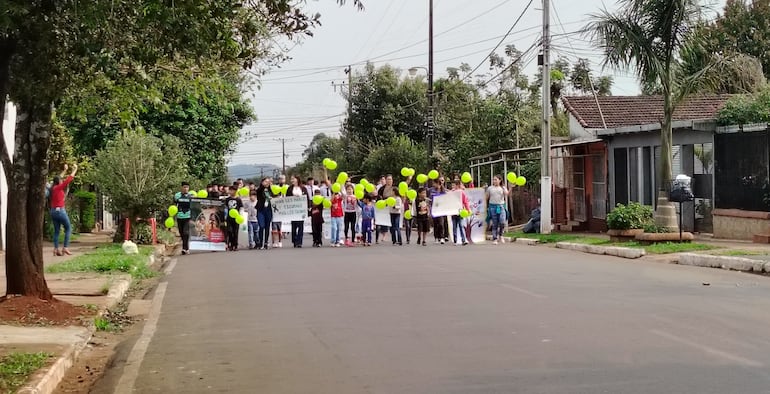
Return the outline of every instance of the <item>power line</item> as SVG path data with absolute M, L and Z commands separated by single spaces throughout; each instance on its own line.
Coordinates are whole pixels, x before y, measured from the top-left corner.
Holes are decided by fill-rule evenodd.
M 530 0 L 514 23 L 508 31 L 504 36 L 486 57 L 468 74 L 462 79 L 465 80 L 475 73 L 486 61 L 503 42 L 505 39 L 513 30 L 522 18 L 533 2 L 533 0 Z
M 507 66 L 497 74 L 489 79 L 485 82 L 479 86 L 483 87 L 487 85 L 501 76 L 506 72 L 512 67 L 520 62 L 522 58 L 536 48 L 540 40 L 536 40 L 530 47 L 523 52 Z

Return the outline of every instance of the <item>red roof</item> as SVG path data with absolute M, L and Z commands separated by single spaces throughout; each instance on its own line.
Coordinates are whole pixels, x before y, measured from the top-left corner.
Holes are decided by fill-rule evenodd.
M 663 113 L 663 96 L 599 96 L 598 101 L 607 128 L 612 128 L 662 123 Z M 717 113 L 732 95 L 705 95 L 690 97 L 676 107 L 673 119 L 674 121 L 715 119 Z M 597 107 L 597 99 L 592 96 L 571 96 L 562 98 L 563 103 L 569 113 L 577 119 L 584 128 L 591 129 L 600 129 L 605 128 L 599 111 Z

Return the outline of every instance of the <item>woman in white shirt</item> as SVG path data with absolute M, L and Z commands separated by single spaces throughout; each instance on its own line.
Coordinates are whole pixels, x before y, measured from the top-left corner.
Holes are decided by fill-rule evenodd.
M 505 242 L 502 237 L 506 219 L 506 213 L 505 206 L 506 198 L 508 194 L 508 190 L 502 186 L 502 178 L 496 174 L 493 179 L 493 185 L 487 188 L 486 192 L 488 212 L 492 223 L 492 235 L 494 244 L 498 244 L 498 237 L 501 242 Z

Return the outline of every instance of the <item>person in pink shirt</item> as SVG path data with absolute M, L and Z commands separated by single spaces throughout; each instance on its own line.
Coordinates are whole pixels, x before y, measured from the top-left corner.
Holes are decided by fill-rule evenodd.
M 461 236 L 462 245 L 468 245 L 465 229 L 465 219 L 458 215 L 452 215 L 453 229 L 453 239 L 455 245 L 459 245 L 458 238 L 458 229 Z M 464 191 L 465 187 L 461 181 L 457 181 L 454 186 L 453 192 L 461 194 L 461 198 L 463 209 L 470 210 L 469 201 Z
M 344 199 L 343 207 L 344 213 L 344 230 L 345 246 L 352 246 L 356 239 L 356 225 L 357 217 L 358 201 L 354 194 L 354 187 L 350 184 L 348 184 L 345 189 L 346 193 L 343 197 Z M 347 236 L 350 229 L 350 237 Z
M 78 169 L 77 164 L 74 164 L 72 174 L 62 181 L 60 176 L 55 176 L 50 191 L 50 213 L 54 228 L 53 238 L 54 248 L 54 256 L 60 256 L 64 254 L 68 255 L 72 254 L 68 249 L 71 233 L 71 224 L 65 208 L 66 191 L 69 184 L 73 181 Z M 59 238 L 62 227 L 64 228 L 64 237 L 63 248 L 59 251 Z M 64 173 L 68 168 L 65 163 Z

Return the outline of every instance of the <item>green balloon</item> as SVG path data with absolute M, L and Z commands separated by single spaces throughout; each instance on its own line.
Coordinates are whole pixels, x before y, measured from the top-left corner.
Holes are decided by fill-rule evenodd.
M 330 200 L 328 199 L 324 199 L 323 202 L 323 207 L 327 209 L 331 208 L 332 204 Z
M 363 191 L 355 191 L 355 197 L 360 200 L 364 198 L 365 195 Z
M 237 224 L 242 225 L 244 222 L 245 224 L 245 218 L 243 216 L 239 215 L 235 218 Z
M 404 213 L 404 217 L 407 221 L 408 220 L 412 219 L 413 216 L 411 211 L 407 211 Z
M 175 223 L 174 218 L 172 217 L 168 217 L 165 221 L 165 225 L 167 228 L 171 228 L 174 227 Z
M 428 175 L 429 178 L 434 180 L 439 178 L 440 175 L 438 171 L 436 170 L 431 170 Z
M 340 172 L 338 175 L 337 179 L 337 183 L 341 184 L 345 184 L 345 183 L 348 179 L 348 174 L 345 172 Z
M 401 169 L 401 175 L 405 177 L 408 177 L 410 173 L 410 169 L 407 167 L 405 167 Z
M 332 186 L 332 192 L 336 193 L 340 193 L 341 191 L 341 184 L 339 183 L 334 183 Z
M 388 197 L 386 200 L 386 205 L 390 207 L 394 207 L 396 205 L 397 201 L 394 197 Z
M 461 181 L 466 184 L 472 182 L 472 175 L 468 172 L 464 172 L 461 177 Z
M 425 184 L 428 180 L 428 176 L 424 174 L 418 174 L 416 178 L 418 183 L 421 184 Z
M 507 179 L 509 183 L 516 184 L 517 180 L 517 175 L 513 172 L 509 172 L 507 175 Z
M 376 189 L 374 185 L 370 183 L 369 183 L 365 185 L 365 188 L 366 192 L 371 193 L 375 192 Z
M 523 176 L 519 176 L 516 180 L 516 185 L 519 186 L 524 186 L 526 183 L 526 178 Z
M 412 189 L 407 191 L 407 197 L 411 200 L 415 200 L 417 196 L 417 191 L 416 191 Z
M 470 211 L 466 210 L 467 209 L 462 209 L 461 211 L 460 209 L 459 216 L 462 218 L 466 218 L 470 216 L 471 215 Z
M 284 196 L 285 195 L 287 194 L 289 189 L 289 185 L 288 184 L 281 186 L 281 192 Z
M 273 195 L 278 195 L 281 191 L 281 187 L 277 185 L 273 184 L 274 185 L 271 185 L 270 189 Z
M 198 197 L 204 199 L 208 197 L 208 192 L 205 190 L 200 190 L 197 194 Z
M 324 199 L 323 196 L 319 195 L 315 195 L 312 200 L 315 205 L 319 205 L 322 204 Z
M 178 211 L 178 207 L 176 205 L 172 205 L 168 207 L 168 215 L 172 217 L 177 215 Z
M 363 193 L 365 190 L 365 185 L 361 183 L 360 184 L 356 184 L 354 187 L 354 191 L 356 192 L 360 192 L 359 191 Z
M 386 208 L 386 201 L 384 200 L 380 200 L 376 202 L 375 205 L 377 209 L 382 209 Z
M 239 212 L 235 209 L 230 209 L 228 214 L 230 218 L 235 218 L 239 216 Z

